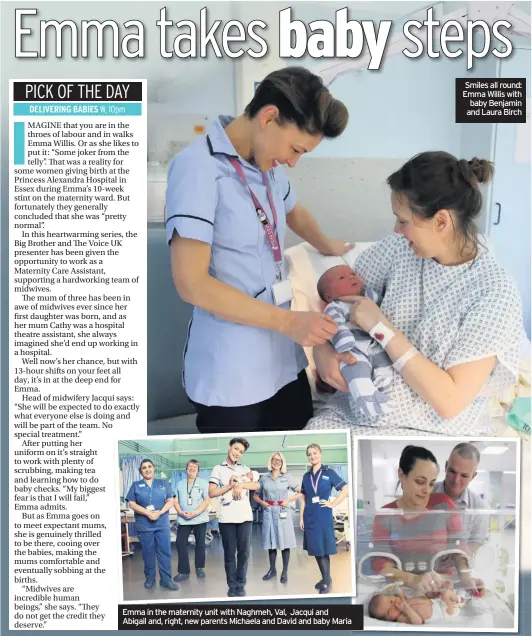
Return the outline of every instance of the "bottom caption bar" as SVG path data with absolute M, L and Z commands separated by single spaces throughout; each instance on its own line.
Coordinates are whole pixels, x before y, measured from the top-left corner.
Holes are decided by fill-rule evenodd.
M 363 630 L 363 605 L 336 605 L 315 607 L 304 605 L 284 605 L 280 606 L 268 605 L 249 605 L 238 607 L 231 605 L 209 605 L 203 604 L 182 606 L 176 605 L 119 605 L 119 629 L 204 629 L 211 628 L 231 630 L 238 629 L 270 629 L 274 627 L 286 629 L 316 628 L 338 630 Z

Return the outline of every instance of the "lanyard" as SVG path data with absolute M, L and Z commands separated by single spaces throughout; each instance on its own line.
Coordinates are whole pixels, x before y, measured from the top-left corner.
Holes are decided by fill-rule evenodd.
M 321 478 L 322 470 L 321 468 L 320 471 L 319 471 L 316 482 L 314 482 L 312 472 L 312 468 L 310 471 L 310 478 L 313 489 L 315 494 L 317 495 L 317 491 L 320 478 Z
M 147 505 L 151 505 L 152 503 L 152 487 L 148 485 L 146 481 L 145 482 L 147 489 L 148 487 L 149 495 L 149 504 Z M 153 482 L 152 480 L 152 484 L 153 486 Z
M 195 484 L 195 482 L 197 478 L 195 478 L 191 488 L 189 492 L 188 487 L 188 479 L 187 482 L 186 486 L 188 498 L 191 498 L 191 494 Z
M 272 250 L 275 262 L 279 273 L 282 262 L 282 256 L 277 233 L 277 226 L 278 226 L 276 209 L 268 186 L 266 176 L 262 172 L 262 178 L 266 189 L 268 201 L 274 218 L 275 228 L 275 232 L 272 227 L 259 201 L 254 193 L 251 189 L 247 181 L 240 163 L 235 157 L 228 157 L 228 159 L 235 169 L 242 180 L 247 186 L 256 209 L 257 217 L 262 224 Z

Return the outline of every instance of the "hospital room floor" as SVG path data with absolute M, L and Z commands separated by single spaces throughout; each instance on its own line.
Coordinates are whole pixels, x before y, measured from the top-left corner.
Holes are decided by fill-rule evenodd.
M 206 577 L 199 580 L 194 569 L 194 547 L 189 545 L 189 555 L 192 573 L 189 579 L 179 584 L 179 591 L 173 591 L 160 587 L 158 583 L 151 589 L 144 589 L 144 566 L 139 547 L 134 555 L 122 558 L 124 601 L 134 601 L 173 600 L 227 598 L 227 587 L 224 567 L 222 542 L 219 534 L 215 533 L 211 545 L 206 548 Z M 248 565 L 246 591 L 248 597 L 264 596 L 266 599 L 278 596 L 291 596 L 320 595 L 313 587 L 321 578 L 315 559 L 302 550 L 303 533 L 299 528 L 295 528 L 296 534 L 297 548 L 291 550 L 287 584 L 281 584 L 279 580 L 282 568 L 281 555 L 279 550 L 277 556 L 277 577 L 268 581 L 263 581 L 262 577 L 269 570 L 268 551 L 261 548 L 261 526 L 253 524 L 250 555 Z M 333 580 L 331 593 L 351 596 L 352 590 L 351 552 L 345 550 L 345 543 L 339 543 L 337 555 L 331 556 L 331 573 Z M 177 552 L 175 543 L 172 543 L 172 574 L 177 575 Z

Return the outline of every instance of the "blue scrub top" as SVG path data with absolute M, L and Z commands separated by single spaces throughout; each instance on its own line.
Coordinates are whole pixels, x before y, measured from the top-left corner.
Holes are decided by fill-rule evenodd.
M 327 500 L 329 499 L 333 487 L 339 492 L 347 483 L 331 468 L 326 465 L 322 465 L 321 469 L 314 475 L 311 468 L 304 474 L 302 482 L 301 491 L 305 496 L 305 508 L 304 513 L 306 513 L 309 505 L 319 506 L 319 504 L 312 504 L 312 498 L 317 495 L 320 499 Z M 315 482 L 321 470 L 321 474 L 317 486 L 317 494 L 314 490 L 311 479 L 311 473 Z
M 131 501 L 145 508 L 149 505 L 153 505 L 155 510 L 161 510 L 167 500 L 174 497 L 170 484 L 166 480 L 158 479 L 153 479 L 151 488 L 144 480 L 140 480 L 133 483 L 126 497 L 126 501 Z M 135 522 L 137 531 L 154 531 L 154 530 L 169 527 L 169 515 L 167 511 L 154 522 L 144 515 L 139 514 L 135 512 Z
M 186 477 L 178 482 L 176 488 L 176 495 L 180 508 L 185 512 L 192 512 L 198 509 L 204 500 L 208 498 L 208 482 L 200 478 L 196 479 L 193 485 L 189 485 Z M 207 508 L 198 516 L 191 519 L 187 519 L 178 515 L 177 522 L 180 525 L 194 525 L 209 522 L 209 513 Z M 192 498 L 192 505 L 188 505 L 188 492 Z
M 227 157 L 232 156 L 239 159 L 248 182 L 272 224 L 274 220 L 260 170 L 238 155 L 224 129 L 233 118 L 220 116 L 212 124 L 207 135 L 199 138 L 174 157 L 169 168 L 166 196 L 166 235 L 169 243 L 176 232 L 181 237 L 203 241 L 211 246 L 210 275 L 250 296 L 274 305 L 271 288 L 276 279 L 276 268 L 272 251 L 248 190 Z M 196 307 L 189 327 L 183 366 L 183 385 L 190 399 L 203 405 L 234 406 L 248 405 L 268 399 L 293 380 L 308 364 L 302 347 L 283 335 L 273 331 L 232 323 Z M 296 196 L 282 168 L 278 166 L 267 173 L 267 179 L 278 217 L 277 231 L 280 245 L 284 245 L 286 216 L 296 205 Z

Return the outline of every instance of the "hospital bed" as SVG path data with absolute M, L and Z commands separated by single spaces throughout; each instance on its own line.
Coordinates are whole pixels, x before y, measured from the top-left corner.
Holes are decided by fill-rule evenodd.
M 351 531 L 349 519 L 349 514 L 350 510 L 349 505 L 349 499 L 347 498 L 333 509 L 334 529 L 336 545 L 343 544 L 345 545 L 345 550 L 349 551 L 351 544 Z
M 443 621 L 430 623 L 417 629 L 440 628 L 463 631 L 471 629 L 485 630 L 512 629 L 516 619 L 514 600 L 517 596 L 517 551 L 515 529 L 505 522 L 508 510 L 488 511 L 490 518 L 500 522 L 494 524 L 487 543 L 470 556 L 467 547 L 458 535 L 449 539 L 447 547 L 432 554 L 426 560 L 414 562 L 411 557 L 401 557 L 390 549 L 382 549 L 383 544 L 374 543 L 372 536 L 373 522 L 378 515 L 402 515 L 402 510 L 389 509 L 373 513 L 357 510 L 356 557 L 357 585 L 355 602 L 364 605 L 364 628 L 390 628 L 391 622 L 369 617 L 368 604 L 375 593 L 394 593 L 395 584 L 387 577 L 377 573 L 372 569 L 371 562 L 376 556 L 391 560 L 402 571 L 437 572 L 443 577 L 452 580 L 455 590 L 466 601 L 457 615 L 444 617 Z M 463 556 L 472 577 L 481 579 L 485 586 L 485 594 L 481 597 L 475 597 L 469 592 L 460 588 L 459 578 L 454 568 L 450 569 L 445 561 L 455 554 Z M 456 511 L 438 511 L 426 511 L 435 515 L 457 514 Z M 394 629 L 415 629 L 415 626 L 396 623 Z M 415 593 L 402 587 L 407 595 Z M 471 511 L 461 511 L 460 515 L 467 515 Z

